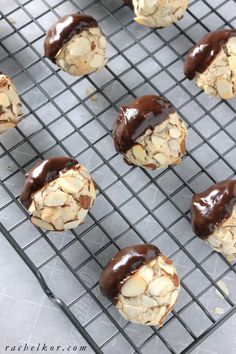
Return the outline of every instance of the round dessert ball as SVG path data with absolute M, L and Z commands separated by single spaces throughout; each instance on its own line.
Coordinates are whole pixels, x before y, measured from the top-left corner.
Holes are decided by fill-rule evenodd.
M 189 0 L 123 0 L 125 4 L 131 7 L 134 11 L 136 16 L 134 19 L 136 22 L 142 25 L 153 28 L 159 28 L 166 27 L 177 21 L 182 18 L 188 6 Z
M 191 210 L 192 214 L 192 224 L 193 230 L 197 236 L 206 241 L 214 250 L 223 254 L 231 260 L 236 256 L 236 180 L 227 180 L 215 184 L 205 191 L 194 196 L 192 200 L 192 206 Z
M 105 51 L 107 44 L 106 39 L 101 30 L 97 22 L 93 17 L 83 14 L 70 14 L 59 19 L 48 31 L 44 42 L 45 56 L 62 69 L 68 73 L 75 76 L 82 76 L 99 70 L 105 66 L 107 62 Z
M 173 164 L 179 164 L 181 161 L 181 157 L 186 153 L 185 142 L 187 131 L 185 125 L 178 115 L 174 106 L 167 100 L 155 95 L 149 95 L 137 98 L 129 104 L 121 107 L 113 129 L 113 137 L 116 150 L 124 156 L 124 160 L 129 164 L 154 169 L 166 167 Z
M 123 317 L 127 320 L 136 323 L 146 325 L 157 325 L 162 326 L 165 319 L 172 310 L 178 297 L 181 283 L 171 260 L 161 254 L 158 248 L 150 244 L 142 244 L 124 248 L 112 258 L 102 272 L 99 283 L 102 292 L 115 306 Z
M 83 222 L 96 197 L 96 190 L 95 185 L 91 177 L 86 168 L 74 159 L 66 157 L 54 157 L 36 164 L 26 175 L 23 190 L 20 196 L 21 203 L 28 209 L 31 214 L 31 220 L 33 224 L 44 229 L 58 231 L 62 231 L 66 229 L 73 229 Z
M 233 98 L 236 94 L 236 30 L 230 30 L 222 30 L 211 32 L 206 35 L 191 49 L 186 58 L 184 68 L 185 76 L 190 80 L 195 79 L 197 86 L 205 91 L 205 93 L 225 100 Z
M 13 83 L 9 77 L 5 75 L 0 72 L 0 134 L 9 129 L 15 127 L 22 118 L 23 113 L 22 110 L 22 104 L 15 87 Z

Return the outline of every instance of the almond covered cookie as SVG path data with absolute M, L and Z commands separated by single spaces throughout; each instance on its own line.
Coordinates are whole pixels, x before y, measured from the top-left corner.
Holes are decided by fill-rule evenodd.
M 222 30 L 211 32 L 204 36 L 189 52 L 185 60 L 184 72 L 186 77 L 191 80 L 194 79 L 198 87 L 204 90 L 206 94 L 226 100 L 233 98 L 236 94 L 236 30 Z
M 236 180 L 227 180 L 215 184 L 205 191 L 194 196 L 192 200 L 192 206 L 191 210 L 192 214 L 192 227 L 195 234 L 207 242 L 214 250 L 232 258 L 236 256 Z
M 26 175 L 23 190 L 20 196 L 21 203 L 28 209 L 31 214 L 31 219 L 32 223 L 39 227 L 49 230 L 60 231 L 67 229 L 73 229 L 83 222 L 96 197 L 96 190 L 95 185 L 91 177 L 86 168 L 74 159 L 66 157 L 54 157 L 36 164 Z
M 131 7 L 134 11 L 136 16 L 134 19 L 136 22 L 142 25 L 153 28 L 159 28 L 166 27 L 177 21 L 182 18 L 188 6 L 189 0 L 123 0 L 125 4 Z
M 82 76 L 99 70 L 105 66 L 107 62 L 105 51 L 107 45 L 107 41 L 100 28 L 97 22 L 93 17 L 83 14 L 70 14 L 59 19 L 48 31 L 44 42 L 45 56 L 62 69 L 68 73 L 75 76 Z
M 9 129 L 15 127 L 22 118 L 23 113 L 22 110 L 22 104 L 15 87 L 13 83 L 9 77 L 5 75 L 0 72 L 0 134 Z
M 165 319 L 173 308 L 177 300 L 180 288 L 180 282 L 174 266 L 171 260 L 161 254 L 158 248 L 151 244 L 142 244 L 124 248 L 112 258 L 102 272 L 99 283 L 102 292 L 115 306 L 123 317 L 127 320 L 136 323 L 146 325 L 157 325 L 162 326 Z
M 155 95 L 141 96 L 129 104 L 120 108 L 119 114 L 113 128 L 113 137 L 116 150 L 124 156 L 124 160 L 129 164 L 154 169 L 166 167 L 173 164 L 179 164 L 181 161 L 181 157 L 186 153 L 185 142 L 187 131 L 185 125 L 178 115 L 174 106 L 167 100 L 161 97 Z

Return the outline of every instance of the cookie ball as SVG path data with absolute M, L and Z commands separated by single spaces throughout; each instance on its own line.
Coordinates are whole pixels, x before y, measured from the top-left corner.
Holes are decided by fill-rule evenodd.
M 22 104 L 15 87 L 13 83 L 9 77 L 0 72 L 0 134 L 7 130 L 16 126 L 22 118 L 23 113 L 22 110 Z
M 62 69 L 68 73 L 75 76 L 82 76 L 99 70 L 104 67 L 107 62 L 105 51 L 107 45 L 107 41 L 100 28 L 97 22 L 93 17 L 83 14 L 70 14 L 59 19 L 48 31 L 44 42 L 45 56 Z
M 125 5 L 127 5 L 133 9 L 135 13 L 136 17 L 134 19 L 136 22 L 142 25 L 153 28 L 159 28 L 166 27 L 177 21 L 182 18 L 188 6 L 189 0 L 123 0 Z
M 162 326 L 165 319 L 173 308 L 178 297 L 180 286 L 179 278 L 171 260 L 161 254 L 158 248 L 150 244 L 142 244 L 124 248 L 112 258 L 102 272 L 99 283 L 102 292 L 115 306 L 123 317 L 127 320 L 136 323 L 146 325 L 157 325 Z
M 83 222 L 96 197 L 96 190 L 95 185 L 91 177 L 86 168 L 74 159 L 66 157 L 54 157 L 36 164 L 26 175 L 23 190 L 20 196 L 21 203 L 28 209 L 31 214 L 31 220 L 33 224 L 44 229 L 58 231 L 62 231 L 66 229 L 73 229 Z
M 141 96 L 129 104 L 120 108 L 119 114 L 113 128 L 113 137 L 116 150 L 124 156 L 124 160 L 129 164 L 154 169 L 166 167 L 173 164 L 179 164 L 181 161 L 181 157 L 186 153 L 185 142 L 187 130 L 183 122 L 178 115 L 174 106 L 167 100 L 155 95 Z
M 186 58 L 184 68 L 184 72 L 186 77 L 191 80 L 194 79 L 198 87 L 204 90 L 206 94 L 226 100 L 233 98 L 236 94 L 236 30 L 230 30 L 213 31 L 205 36 L 191 49 Z
M 221 253 L 230 258 L 234 258 L 236 255 L 236 180 L 227 180 L 215 184 L 205 191 L 194 196 L 192 200 L 192 224 L 193 230 L 197 236 L 206 241 L 216 251 Z

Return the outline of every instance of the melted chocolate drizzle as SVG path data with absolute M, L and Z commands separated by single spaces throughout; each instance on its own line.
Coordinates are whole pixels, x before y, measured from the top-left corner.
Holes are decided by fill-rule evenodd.
M 28 209 L 32 202 L 32 195 L 43 187 L 48 183 L 54 180 L 59 177 L 59 172 L 64 172 L 68 170 L 79 163 L 74 158 L 62 157 L 54 157 L 47 160 L 37 163 L 25 176 L 25 180 L 23 190 L 20 196 L 20 200 L 23 205 Z
M 215 184 L 207 190 L 199 194 L 196 194 L 192 199 L 192 207 L 191 211 L 192 215 L 192 224 L 193 230 L 196 235 L 204 239 L 213 233 L 215 228 L 221 225 L 231 216 L 233 208 L 235 204 L 236 200 L 236 180 L 229 180 L 227 181 L 223 181 Z
M 143 265 L 149 263 L 154 259 L 161 254 L 158 248 L 153 245 L 149 244 L 141 244 L 138 245 L 127 247 L 118 252 L 108 263 L 104 269 L 100 277 L 99 285 L 103 295 L 107 297 L 113 304 L 116 304 L 120 290 L 124 282 L 137 270 Z
M 195 77 L 196 73 L 203 73 L 209 66 L 220 52 L 222 48 L 228 41 L 231 37 L 236 36 L 236 29 L 230 30 L 222 30 L 211 32 L 206 35 L 198 42 L 196 44 L 190 51 L 187 56 L 185 60 L 184 69 L 184 73 L 187 78 L 191 80 Z
M 175 107 L 167 100 L 161 97 L 154 95 L 146 95 L 138 98 L 129 104 L 120 108 L 120 112 L 114 125 L 113 132 L 114 141 L 116 150 L 121 153 L 126 153 L 132 146 L 136 144 L 136 139 L 144 134 L 146 130 L 150 128 L 153 129 L 167 119 L 168 119 L 170 114 L 176 112 Z
M 57 21 L 54 25 L 50 27 L 47 33 L 44 43 L 45 56 L 51 60 L 51 61 L 55 62 L 55 58 L 60 50 L 64 44 L 70 40 L 75 34 L 78 34 L 84 30 L 84 29 L 96 27 L 98 26 L 97 21 L 92 17 L 87 15 L 81 14 L 71 14 L 63 17 Z

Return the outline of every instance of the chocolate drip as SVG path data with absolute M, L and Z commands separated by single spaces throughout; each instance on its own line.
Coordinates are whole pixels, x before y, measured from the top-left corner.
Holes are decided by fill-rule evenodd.
M 167 119 L 168 119 L 170 114 L 176 112 L 175 107 L 167 100 L 161 97 L 154 95 L 146 95 L 138 98 L 129 104 L 120 108 L 120 112 L 114 125 L 113 134 L 114 139 L 115 147 L 118 152 L 125 153 L 134 145 L 136 144 L 136 139 L 144 134 L 146 130 L 150 128 L 153 129 Z
M 100 277 L 99 285 L 103 295 L 107 297 L 113 304 L 116 304 L 120 290 L 125 281 L 137 270 L 143 265 L 149 263 L 154 259 L 161 254 L 158 248 L 153 245 L 149 244 L 142 244 L 138 245 L 127 247 L 123 249 L 114 256 L 108 263 L 104 269 Z
M 54 157 L 47 160 L 37 163 L 25 176 L 25 180 L 23 190 L 20 196 L 20 200 L 23 205 L 28 209 L 30 207 L 32 200 L 32 195 L 43 187 L 48 183 L 59 177 L 59 172 L 65 172 L 74 166 L 78 164 L 77 160 L 72 158 L 64 157 Z
M 57 55 L 59 51 L 65 43 L 69 41 L 75 34 L 78 34 L 84 30 L 84 29 L 96 27 L 98 26 L 97 21 L 92 17 L 87 15 L 81 14 L 71 14 L 63 17 L 57 21 L 54 25 L 50 27 L 47 33 L 44 43 L 45 56 L 54 62 Z
M 236 36 L 236 30 L 222 30 L 211 32 L 206 35 L 198 42 L 196 44 L 190 51 L 187 56 L 185 60 L 184 69 L 184 73 L 187 78 L 191 80 L 195 77 L 196 73 L 203 73 L 209 66 L 220 52 L 222 48 L 228 41 L 231 37 Z
M 231 216 L 233 208 L 235 204 L 236 200 L 236 180 L 230 180 L 224 181 L 215 184 L 207 190 L 192 197 L 192 207 L 191 211 L 192 215 L 192 224 L 193 230 L 195 234 L 204 239 L 213 233 L 215 228 L 221 225 Z

